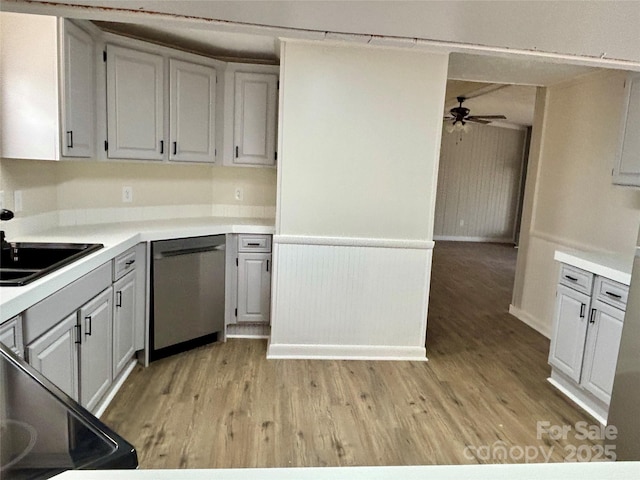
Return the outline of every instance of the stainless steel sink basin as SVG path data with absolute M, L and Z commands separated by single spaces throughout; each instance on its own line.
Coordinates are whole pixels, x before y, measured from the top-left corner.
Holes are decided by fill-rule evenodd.
M 21 286 L 27 284 L 77 260 L 97 250 L 104 248 L 102 244 L 49 243 L 11 243 L 9 248 L 2 249 L 0 257 L 0 286 Z

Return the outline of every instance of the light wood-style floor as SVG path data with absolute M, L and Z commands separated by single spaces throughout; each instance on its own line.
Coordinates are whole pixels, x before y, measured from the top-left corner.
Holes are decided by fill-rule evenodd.
M 435 251 L 427 339 L 428 362 L 398 362 L 266 360 L 266 341 L 235 339 L 223 344 L 204 347 L 153 363 L 147 370 L 137 366 L 103 417 L 103 421 L 133 443 L 138 451 L 141 468 L 219 468 L 313 466 L 446 464 L 522 462 L 521 449 L 539 449 L 532 461 L 543 462 L 542 452 L 552 454 L 551 461 L 561 461 L 572 452 L 570 445 L 581 445 L 571 431 L 567 439 L 553 440 L 547 435 L 537 436 L 536 421 L 573 426 L 579 421 L 596 423 L 547 384 L 549 341 L 508 314 L 517 251 L 511 246 L 438 242 Z M 494 458 L 498 446 L 505 446 L 511 454 L 505 458 Z

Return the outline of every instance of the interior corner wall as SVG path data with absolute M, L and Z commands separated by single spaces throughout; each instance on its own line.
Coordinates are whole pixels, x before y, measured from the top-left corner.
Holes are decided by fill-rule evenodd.
M 281 60 L 280 149 L 277 218 L 274 248 L 272 327 L 268 356 L 272 358 L 339 358 L 424 360 L 435 194 L 448 59 L 445 55 L 376 48 L 286 42 Z
M 559 266 L 553 259 L 555 250 L 561 248 L 574 248 L 617 253 L 633 259 L 640 218 L 640 190 L 612 185 L 611 173 L 617 152 L 624 91 L 624 73 L 604 71 L 567 83 L 548 88 L 539 156 L 537 176 L 529 178 L 535 185 L 527 246 L 519 255 L 526 255 L 526 260 L 518 262 L 516 278 L 521 280 L 521 295 L 514 294 L 514 309 L 520 313 L 520 317 L 548 336 L 551 330 L 554 304 L 554 295 Z
M 438 181 L 434 234 L 435 240 L 514 242 L 515 230 L 526 136 L 526 130 L 478 125 L 473 125 L 470 131 L 465 133 L 455 132 L 449 133 L 443 130 Z
M 279 172 L 280 178 L 278 234 L 431 240 L 433 227 L 433 197 L 437 172 L 448 55 L 357 47 L 287 43 L 281 74 L 281 87 L 283 95 Z

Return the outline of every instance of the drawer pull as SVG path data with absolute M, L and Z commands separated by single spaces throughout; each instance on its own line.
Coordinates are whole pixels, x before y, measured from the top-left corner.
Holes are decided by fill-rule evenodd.
M 578 278 L 568 275 L 564 275 L 566 279 L 567 279 L 573 282 L 577 282 L 578 280 Z
M 617 299 L 621 299 L 622 297 L 621 295 L 608 291 L 605 292 L 605 293 L 610 296 Z
M 262 245 L 259 243 L 250 243 L 252 242 L 246 244 L 249 246 L 254 246 L 258 247 Z
M 130 260 L 126 262 L 126 268 L 130 267 L 131 265 L 135 263 L 135 260 Z

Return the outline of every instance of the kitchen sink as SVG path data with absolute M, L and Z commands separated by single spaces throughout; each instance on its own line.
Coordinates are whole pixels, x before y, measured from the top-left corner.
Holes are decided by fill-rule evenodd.
M 21 286 L 27 284 L 75 261 L 97 250 L 103 248 L 103 244 L 49 243 L 26 243 L 10 243 L 8 248 L 3 248 L 0 257 L 0 286 Z

